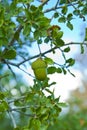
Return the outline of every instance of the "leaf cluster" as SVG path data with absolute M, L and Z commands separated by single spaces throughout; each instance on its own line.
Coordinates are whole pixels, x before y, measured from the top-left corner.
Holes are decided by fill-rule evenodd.
M 84 53 L 84 46 L 87 39 L 87 29 L 86 27 L 85 37 L 83 43 L 65 43 L 63 39 L 63 35 L 64 33 L 62 29 L 61 30 L 61 25 L 64 24 L 71 30 L 73 30 L 74 25 L 72 25 L 72 20 L 77 16 L 85 21 L 86 19 L 85 17 L 87 8 L 86 7 L 87 2 L 78 0 L 78 1 L 73 0 L 72 2 L 68 0 L 61 0 L 56 2 L 55 6 L 49 9 L 48 7 L 50 1 L 40 2 L 36 5 L 35 0 L 16 0 L 10 1 L 4 0 L 0 2 L 0 114 L 1 122 L 2 118 L 6 123 L 8 119 L 10 128 L 8 127 L 9 130 L 14 127 L 14 130 L 20 130 L 18 129 L 25 130 L 47 130 L 51 126 L 58 122 L 59 120 L 58 118 L 63 106 L 66 106 L 66 104 L 60 102 L 59 97 L 56 98 L 54 94 L 54 90 L 52 91 L 50 90 L 51 86 L 56 84 L 55 82 L 49 83 L 49 76 L 55 73 L 62 74 L 60 73 L 67 74 L 67 71 L 74 76 L 71 72 L 69 68 L 75 64 L 75 60 L 69 56 L 67 59 L 67 55 L 71 50 L 70 45 L 76 44 L 80 45 L 81 49 L 81 53 Z M 32 60 L 39 57 L 44 59 L 47 65 L 47 79 L 43 81 L 37 80 L 28 70 L 31 64 Z M 31 77 L 34 85 L 28 86 L 26 82 L 22 77 L 22 75 L 16 76 L 19 70 L 25 74 L 29 75 L 29 82 Z M 61 54 L 63 59 L 63 63 L 56 62 L 53 58 L 48 56 L 48 52 L 49 53 L 55 56 L 58 52 L 58 50 Z M 53 11 L 53 15 L 49 18 L 46 14 L 47 12 L 49 16 L 49 12 Z M 50 48 L 46 50 L 41 47 L 46 45 Z M 64 123 L 65 128 L 70 127 L 68 123 Z M 69 7 L 73 8 L 73 12 L 69 12 Z M 57 20 L 57 23 L 52 24 L 53 20 Z M 60 122 L 60 126 L 57 126 L 63 129 L 61 121 Z M 33 55 L 31 53 L 35 44 Z M 34 51 L 38 51 L 39 49 L 39 54 L 36 54 Z M 10 125 L 9 118 L 12 122 L 12 125 Z M 70 122 L 73 124 L 76 122 Z M 44 7 L 47 6 L 47 9 Z M 13 114 L 16 113 L 16 117 L 15 114 Z M 15 83 L 14 81 L 15 78 Z

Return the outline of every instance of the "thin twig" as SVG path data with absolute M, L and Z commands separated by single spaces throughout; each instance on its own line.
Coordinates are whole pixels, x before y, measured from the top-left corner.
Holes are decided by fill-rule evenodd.
M 45 10 L 44 13 L 48 13 L 52 11 L 55 11 L 55 9 L 62 9 L 64 5 L 63 6 L 59 6 L 55 8 L 55 6 L 51 8 Z M 73 2 L 73 5 L 76 5 L 79 3 L 77 2 Z M 71 2 L 70 4 L 67 4 L 68 8 L 70 6 L 72 6 Z M 84 2 L 85 0 L 82 1 Z
M 36 55 L 28 58 L 29 59 L 24 60 L 17 65 L 19 66 L 24 63 L 35 58 L 39 57 L 39 54 Z M 45 52 L 44 52 L 40 55 L 44 56 L 44 55 L 49 53 L 53 51 L 51 50 L 55 50 L 59 48 L 61 48 L 56 46 L 55 47 L 50 49 Z M 71 42 L 66 44 L 65 44 L 61 47 L 72 45 L 80 45 L 82 43 L 75 42 Z M 82 44 L 87 46 L 87 43 L 84 43 Z
M 31 114 L 25 113 L 21 111 L 17 110 L 12 110 L 14 111 L 22 114 L 29 117 L 33 117 L 36 118 L 36 115 L 35 114 Z
M 33 78 L 36 78 L 34 76 L 27 72 L 23 69 L 19 67 L 17 67 L 28 75 Z
M 60 0 L 57 0 L 55 7 L 57 7 L 59 3 Z
M 16 128 L 17 127 L 16 122 L 13 116 L 12 112 L 8 111 L 9 114 L 13 124 L 13 127 Z
M 35 58 L 39 57 L 40 54 L 38 54 L 29 58 L 24 61 L 21 62 L 17 65 L 19 66 L 24 63 Z M 54 47 L 54 48 L 50 49 L 47 51 L 41 54 L 41 56 L 43 56 L 48 53 L 50 53 L 53 49 L 55 49 L 53 50 L 58 49 L 58 47 Z
M 57 1 L 54 7 L 55 9 L 56 12 L 56 9 L 59 3 L 59 0 L 57 0 Z M 51 18 L 51 22 L 54 17 L 54 13 L 52 17 Z
M 21 109 L 30 108 L 30 106 L 23 106 L 19 107 L 16 107 L 11 109 L 11 111 L 20 110 Z
M 38 42 L 37 45 L 38 43 L 39 55 L 41 58 L 42 54 L 40 47 L 40 44 Z
M 7 65 L 9 69 L 15 78 L 16 80 L 16 75 L 15 74 L 10 66 L 7 61 L 4 61 Z
M 50 1 L 48 0 L 44 0 L 46 1 L 42 2 L 41 6 L 47 5 L 46 4 Z
M 26 98 L 26 96 L 22 96 L 14 99 L 9 100 L 8 103 L 9 104 L 19 100 L 22 100 Z
M 76 10 L 77 10 L 77 9 L 73 3 L 72 4 L 71 0 L 68 0 L 73 8 Z M 83 21 L 86 21 L 85 17 L 79 12 L 80 17 L 83 18 Z
M 33 107 L 35 108 L 39 106 L 37 105 L 26 105 L 24 106 L 16 107 L 9 110 L 12 111 L 18 110 L 25 109 Z

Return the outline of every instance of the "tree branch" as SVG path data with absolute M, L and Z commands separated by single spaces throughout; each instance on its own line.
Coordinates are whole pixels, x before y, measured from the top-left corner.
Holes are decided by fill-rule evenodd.
M 40 56 L 40 54 L 37 54 L 37 55 L 30 57 L 26 59 L 21 62 L 16 64 L 17 63 L 13 63 L 9 61 L 7 61 L 8 63 L 9 64 L 13 66 L 18 67 L 20 70 L 20 67 L 19 66 L 30 60 L 34 59 Z M 55 47 L 52 48 L 46 51 L 41 54 L 43 57 L 46 53 L 47 54 L 51 52 L 54 50 L 59 49 L 60 47 L 55 46 Z M 63 47 L 65 46 L 74 45 L 79 45 L 83 43 L 75 42 L 69 42 L 71 43 L 64 44 L 61 48 Z M 84 41 L 83 45 L 87 46 L 87 43 L 85 42 Z M 4 63 L 3 60 L 2 62 Z
M 54 7 L 56 9 L 59 3 L 59 0 L 57 0 L 57 1 Z M 51 19 L 51 22 L 54 17 L 54 13 Z
M 78 10 L 75 6 L 71 1 L 72 0 L 68 0 L 73 8 L 76 10 Z M 85 17 L 79 12 L 79 16 L 84 19 L 82 20 L 85 21 L 86 21 Z
M 39 54 L 36 55 L 31 57 L 25 60 L 24 60 L 17 65 L 19 66 L 24 63 L 35 58 L 39 57 Z M 44 55 L 49 53 L 53 51 L 51 50 L 55 50 L 59 48 L 61 48 L 56 46 L 55 47 L 50 49 L 47 51 L 42 53 L 41 55 L 44 56 Z M 70 45 L 80 45 L 82 43 L 73 42 L 69 42 L 71 43 L 64 44 L 64 46 L 62 46 L 62 47 Z M 87 46 L 87 43 L 84 43 L 82 44 Z
M 19 100 L 23 100 L 27 97 L 26 96 L 22 96 L 17 98 L 16 98 L 8 101 L 8 104 L 12 103 Z
M 13 124 L 14 128 L 18 127 L 17 126 L 14 118 L 12 112 L 8 111 L 9 114 Z
M 48 3 L 47 2 L 49 2 L 49 0 L 45 0 L 45 1 L 43 0 L 41 6 L 43 6 Z M 44 2 L 43 1 L 44 1 Z
M 48 13 L 52 11 L 56 11 L 54 10 L 63 8 L 64 4 L 63 6 L 57 6 L 59 7 L 56 6 L 55 8 L 55 6 L 51 8 L 45 10 L 44 13 Z M 71 2 L 70 4 L 67 4 L 68 8 L 70 6 L 72 6 Z M 75 5 L 79 4 L 78 3 L 78 2 L 76 2 L 74 3 L 72 4 Z M 82 1 L 84 2 L 85 0 Z
M 33 117 L 36 118 L 36 115 L 34 114 L 30 114 L 22 112 L 23 111 L 15 110 L 13 108 L 13 111 L 17 112 L 29 117 Z

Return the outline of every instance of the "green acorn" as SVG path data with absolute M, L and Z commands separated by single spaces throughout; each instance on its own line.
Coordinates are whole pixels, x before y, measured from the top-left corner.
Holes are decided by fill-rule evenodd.
M 33 62 L 31 66 L 34 72 L 36 79 L 41 80 L 39 81 L 44 81 L 47 77 L 47 66 L 45 62 L 42 58 L 39 58 Z

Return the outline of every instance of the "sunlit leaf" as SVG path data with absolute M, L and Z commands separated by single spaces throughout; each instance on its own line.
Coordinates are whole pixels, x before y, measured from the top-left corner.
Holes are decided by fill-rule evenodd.
M 58 39 L 62 38 L 63 34 L 62 30 L 61 32 L 60 30 L 57 34 L 56 38 L 57 36 L 57 40 Z
M 54 61 L 50 58 L 47 57 L 44 59 L 47 64 L 54 64 Z

